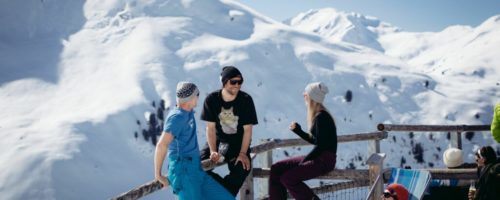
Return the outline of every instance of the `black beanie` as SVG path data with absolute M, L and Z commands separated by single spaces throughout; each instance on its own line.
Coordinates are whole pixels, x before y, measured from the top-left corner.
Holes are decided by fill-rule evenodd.
M 240 76 L 242 79 L 243 81 L 243 77 L 239 70 L 236 67 L 232 66 L 224 66 L 221 73 L 221 81 L 224 86 L 228 80 L 235 77 Z

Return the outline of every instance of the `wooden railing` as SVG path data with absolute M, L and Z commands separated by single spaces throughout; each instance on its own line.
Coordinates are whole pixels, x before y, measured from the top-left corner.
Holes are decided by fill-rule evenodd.
M 380 131 L 393 131 L 416 132 L 452 132 L 455 134 L 451 134 L 451 142 L 452 146 L 457 148 L 462 149 L 462 141 L 461 134 L 462 132 L 477 131 L 490 131 L 490 125 L 408 125 L 386 124 L 378 124 L 376 128 Z
M 448 132 L 453 133 L 450 138 L 452 146 L 457 148 L 462 149 L 462 143 L 461 134 L 462 132 L 485 131 L 490 131 L 490 125 L 406 125 L 384 124 L 379 124 L 376 128 L 380 131 L 422 132 Z M 422 169 L 429 171 L 433 179 L 446 179 L 469 180 L 477 178 L 476 169 Z M 368 198 L 377 199 L 382 194 L 383 188 L 382 189 L 383 183 L 387 181 L 390 174 L 390 169 L 383 170 L 380 170 L 380 174 L 376 177 L 384 177 L 376 180 L 371 187 L 373 188 L 368 195 Z M 383 166 L 383 160 L 385 159 L 385 155 L 378 155 L 379 165 Z
M 266 153 L 262 168 L 254 167 L 252 171 L 245 181 L 253 180 L 253 178 L 269 178 L 269 170 L 273 162 L 272 158 L 273 150 L 279 148 L 300 146 L 311 145 L 311 144 L 301 139 L 270 139 L 263 141 L 265 142 L 252 148 L 252 152 L 257 154 Z M 319 179 L 335 179 L 352 180 L 351 182 L 334 184 L 335 185 L 327 185 L 315 188 L 312 190 L 317 194 L 336 191 L 340 189 L 346 189 L 356 187 L 369 186 L 368 170 L 335 170 L 327 174 L 318 178 Z M 361 133 L 346 135 L 341 135 L 337 137 L 337 142 L 340 143 L 362 141 L 369 141 L 369 153 L 380 153 L 380 140 L 387 138 L 387 133 L 382 131 L 379 132 Z M 249 193 L 248 191 L 253 191 L 253 188 L 246 188 L 242 187 L 242 191 L 240 191 L 240 199 L 254 199 L 253 193 Z M 259 184 L 261 193 L 267 193 L 267 181 L 264 181 Z M 250 187 L 254 184 L 247 184 L 246 186 Z
M 274 149 L 287 147 L 311 145 L 302 139 L 267 139 L 262 141 L 264 143 L 251 147 L 252 157 L 258 154 L 265 153 L 266 162 L 263 162 L 264 167 L 253 167 L 245 182 L 240 190 L 240 199 L 245 200 L 254 199 L 254 193 L 253 182 L 254 178 L 269 178 L 270 168 L 272 164 L 272 153 Z M 334 185 L 328 185 L 312 189 L 318 194 L 328 192 L 332 192 L 338 190 L 339 188 L 344 189 L 351 187 L 357 187 L 368 186 L 370 182 L 368 178 L 369 170 L 341 170 L 339 169 L 317 178 L 320 179 L 347 179 L 352 180 L 351 182 L 341 183 Z M 374 153 L 380 153 L 380 140 L 387 138 L 387 132 L 381 131 L 377 132 L 352 134 L 350 135 L 339 135 L 337 138 L 338 143 L 361 141 L 370 141 L 369 146 L 369 152 Z M 128 200 L 137 199 L 161 189 L 161 184 L 155 180 L 147 183 L 122 194 L 111 199 L 115 200 Z M 204 170 L 209 170 L 226 163 L 221 163 L 215 164 L 208 160 L 202 161 L 202 166 Z
M 337 191 L 343 189 L 371 186 L 373 189 L 372 197 L 377 197 L 381 195 L 383 190 L 383 183 L 390 175 L 389 169 L 383 169 L 383 162 L 386 154 L 380 153 L 380 140 L 387 138 L 389 131 L 416 132 L 453 132 L 450 139 L 453 147 L 462 148 L 461 135 L 462 132 L 473 131 L 488 131 L 491 125 L 407 125 L 379 124 L 377 127 L 379 132 L 362 133 L 347 135 L 341 135 L 337 137 L 338 143 L 361 141 L 369 141 L 368 150 L 370 157 L 367 161 L 368 169 L 353 170 L 345 169 L 337 169 L 316 179 L 331 179 L 352 180 L 347 182 L 313 188 L 313 191 L 318 194 Z M 272 155 L 274 149 L 281 148 L 298 146 L 311 145 L 302 139 L 264 139 L 262 143 L 252 147 L 251 150 L 253 159 L 258 154 L 266 153 L 262 161 L 263 167 L 253 167 L 245 182 L 240 190 L 240 199 L 245 200 L 255 199 L 253 184 L 254 178 L 268 178 L 270 173 L 270 167 L 273 162 Z M 430 171 L 433 179 L 475 179 L 475 169 L 424 169 Z M 111 199 L 124 200 L 137 199 L 161 189 L 160 183 L 156 181 L 152 181 Z M 203 169 L 209 170 L 227 163 L 220 163 L 216 164 L 208 160 L 202 161 Z M 263 190 L 267 191 L 266 180 L 263 184 L 259 184 Z

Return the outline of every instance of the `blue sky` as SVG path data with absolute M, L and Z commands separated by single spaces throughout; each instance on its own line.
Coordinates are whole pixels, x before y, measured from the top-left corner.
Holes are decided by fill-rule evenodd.
M 407 31 L 423 32 L 424 31 L 440 31 L 451 25 L 465 25 L 476 26 L 480 24 L 490 17 L 496 15 L 500 15 L 500 0 L 238 0 L 261 13 L 279 21 L 295 16 L 300 12 L 304 12 L 310 9 L 315 9 L 327 7 L 332 7 L 340 11 L 356 12 L 362 14 L 376 17 L 381 20 L 390 23 Z

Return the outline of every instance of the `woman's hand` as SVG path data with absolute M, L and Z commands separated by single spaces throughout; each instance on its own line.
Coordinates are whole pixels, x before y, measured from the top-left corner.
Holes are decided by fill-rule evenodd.
M 297 122 L 293 121 L 292 121 L 289 127 L 290 130 L 293 131 L 297 129 L 297 128 L 301 129 L 301 127 Z
M 249 171 L 251 167 L 250 162 L 250 161 L 247 155 L 242 152 L 240 152 L 235 163 L 235 165 L 237 165 L 239 161 L 240 162 L 242 163 L 244 169 L 248 171 Z

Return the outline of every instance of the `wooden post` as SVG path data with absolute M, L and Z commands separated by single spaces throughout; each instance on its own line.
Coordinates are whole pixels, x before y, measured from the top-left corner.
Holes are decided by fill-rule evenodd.
M 256 179 L 257 183 L 257 193 L 259 197 L 260 198 L 264 198 L 262 197 L 268 196 L 268 189 L 269 179 L 268 177 L 266 178 L 260 178 Z M 272 158 L 273 152 L 274 151 L 270 150 L 265 153 L 260 155 L 260 160 L 262 164 L 262 169 L 270 170 L 271 167 L 273 163 L 273 156 Z
M 373 141 L 368 141 L 369 145 L 368 152 L 370 155 L 373 154 L 381 153 L 380 152 L 380 140 L 371 140 Z
M 459 131 L 455 133 L 451 133 L 451 146 L 455 148 L 462 149 L 462 145 L 461 132 Z
M 254 182 L 253 172 L 253 168 L 254 166 L 252 161 L 256 158 L 257 154 L 255 153 L 250 153 L 251 165 L 250 172 L 249 174 L 246 178 L 239 192 L 240 196 L 240 200 L 253 200 L 254 198 L 254 185 L 253 180 Z
M 383 169 L 383 162 L 385 158 L 385 153 L 375 153 L 377 154 L 372 154 L 367 161 L 367 163 L 369 166 L 369 180 L 371 188 L 373 188 L 373 191 L 370 199 L 376 200 L 377 199 L 382 195 L 383 191 L 383 177 L 382 179 L 383 173 L 382 175 Z M 380 176 L 379 180 L 377 177 Z
M 259 198 L 262 198 L 268 195 L 268 185 L 269 179 L 267 178 L 259 178 L 253 181 L 256 181 L 257 193 Z M 261 169 L 270 170 L 272 163 L 273 165 L 273 160 L 272 156 L 273 152 L 274 151 L 270 150 L 264 153 L 259 155 L 259 160 L 261 164 Z M 261 144 L 266 143 L 270 141 L 269 139 L 261 139 Z M 252 166 L 253 169 L 256 166 Z
M 273 152 L 274 151 L 270 150 L 266 152 L 266 161 L 265 163 L 266 167 L 271 168 L 271 167 L 273 163 Z
M 373 139 L 368 141 L 369 145 L 368 151 L 369 155 L 376 154 L 381 152 L 380 147 L 380 139 Z M 384 139 L 388 137 L 388 132 L 384 131 L 381 137 L 383 139 Z
M 251 170 L 245 181 L 240 189 L 239 194 L 240 192 L 240 200 L 254 200 L 253 180 L 253 171 L 251 168 Z

